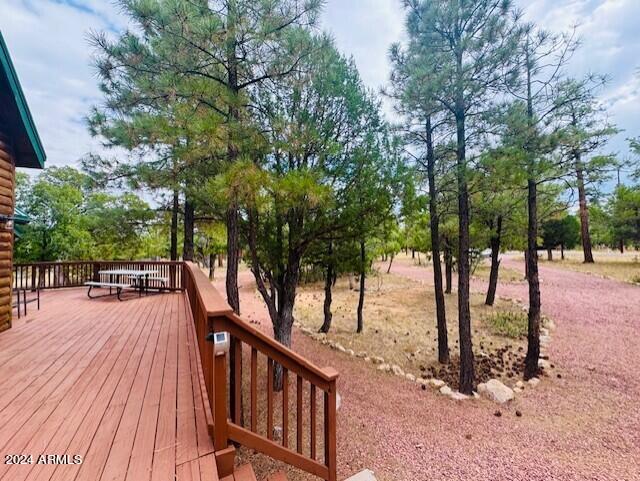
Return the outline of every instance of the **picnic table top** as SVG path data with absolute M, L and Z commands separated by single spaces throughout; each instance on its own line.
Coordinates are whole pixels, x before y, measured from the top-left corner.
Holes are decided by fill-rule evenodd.
M 158 270 L 150 270 L 128 269 L 114 269 L 110 270 L 103 270 L 99 271 L 99 274 L 119 275 L 123 275 L 136 276 L 141 277 L 147 275 L 153 275 L 158 273 Z

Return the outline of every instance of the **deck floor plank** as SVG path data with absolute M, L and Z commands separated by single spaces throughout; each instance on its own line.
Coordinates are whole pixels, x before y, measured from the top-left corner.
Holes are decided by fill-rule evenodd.
M 212 441 L 208 434 L 207 422 L 211 415 L 203 401 L 202 373 L 190 310 L 182 293 L 167 293 L 118 301 L 114 298 L 88 299 L 84 288 L 43 292 L 41 310 L 32 309 L 13 328 L 0 334 L 0 414 L 0 454 L 31 454 L 37 459 L 38 454 L 82 455 L 83 464 L 0 465 L 0 481 L 218 481 Z
M 113 329 L 121 334 L 112 334 L 109 342 L 113 342 L 113 347 L 109 348 L 105 345 L 94 359 L 91 366 L 84 372 L 77 382 L 67 393 L 52 413 L 41 426 L 31 424 L 29 433 L 23 429 L 20 433 L 20 437 L 26 439 L 27 435 L 32 435 L 27 443 L 17 444 L 16 440 L 11 443 L 12 449 L 22 452 L 35 453 L 56 453 L 66 451 L 61 443 L 69 440 L 70 436 L 91 407 L 93 400 L 105 381 L 118 355 L 125 345 L 134 325 L 123 321 L 124 317 L 118 315 L 117 310 L 108 321 L 114 324 Z M 31 474 L 33 466 L 24 465 L 14 470 L 7 479 L 14 481 L 23 481 Z

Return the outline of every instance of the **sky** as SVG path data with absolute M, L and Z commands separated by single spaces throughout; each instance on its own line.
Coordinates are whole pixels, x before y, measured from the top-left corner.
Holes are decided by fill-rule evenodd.
M 72 165 L 88 153 L 103 151 L 99 140 L 90 138 L 84 119 L 92 106 L 101 104 L 101 96 L 91 59 L 92 49 L 87 39 L 90 31 L 110 31 L 114 34 L 126 28 L 127 21 L 112 0 L 0 0 L 0 27 L 10 51 L 48 157 L 47 166 Z M 610 144 L 609 151 L 624 157 L 627 153 L 626 137 L 640 137 L 640 65 L 639 0 L 516 0 L 527 18 L 552 31 L 560 32 L 577 25 L 583 45 L 573 58 L 568 70 L 571 75 L 580 76 L 590 72 L 609 75 L 610 81 L 601 94 L 613 122 L 623 131 Z M 389 74 L 387 55 L 390 44 L 403 40 L 404 18 L 400 0 L 327 0 L 322 17 L 322 28 L 332 33 L 338 47 L 345 55 L 353 55 L 365 84 L 376 91 L 386 84 Z

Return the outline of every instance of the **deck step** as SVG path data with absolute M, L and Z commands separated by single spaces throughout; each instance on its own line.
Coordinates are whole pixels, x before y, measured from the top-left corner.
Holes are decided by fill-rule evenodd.
M 245 464 L 238 467 L 234 470 L 233 477 L 233 481 L 257 481 L 253 468 L 250 464 Z
M 285 473 L 281 471 L 275 473 L 268 477 L 266 481 L 287 481 L 287 478 Z

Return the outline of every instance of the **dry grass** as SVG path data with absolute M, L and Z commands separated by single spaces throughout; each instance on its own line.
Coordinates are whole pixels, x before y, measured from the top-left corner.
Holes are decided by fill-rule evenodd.
M 499 270 L 498 281 L 504 283 L 525 282 L 524 273 L 514 269 L 501 266 Z M 481 264 L 477 266 L 472 275 L 475 279 L 476 278 L 488 281 L 490 272 L 490 261 L 484 259 Z
M 541 253 L 540 259 L 542 264 L 571 270 L 581 272 L 590 273 L 625 282 L 633 282 L 638 283 L 640 279 L 640 252 L 636 251 L 628 251 L 623 254 L 616 251 L 604 250 L 594 251 L 595 264 L 587 264 L 583 263 L 583 254 L 581 250 L 565 251 L 565 260 L 560 260 L 560 252 L 554 252 L 554 260 L 551 262 L 547 261 L 546 253 Z
M 418 376 L 437 366 L 437 334 L 435 316 L 435 302 L 431 289 L 417 282 L 392 274 L 381 274 L 378 281 L 374 278 L 370 279 L 365 299 L 364 320 L 364 333 L 356 334 L 356 310 L 359 292 L 349 289 L 348 279 L 339 279 L 333 293 L 333 320 L 329 338 L 356 352 L 366 351 L 370 356 L 382 356 L 389 364 L 397 364 L 405 371 Z M 517 353 L 525 344 L 523 339 L 511 339 L 495 334 L 485 320 L 496 312 L 519 312 L 522 308 L 510 302 L 497 299 L 494 307 L 484 306 L 484 295 L 475 294 L 471 296 L 472 329 L 475 352 L 491 354 L 502 349 Z M 297 302 L 296 319 L 307 327 L 316 330 L 322 325 L 322 312 L 323 292 L 320 283 L 300 288 Z M 449 343 L 452 355 L 458 352 L 457 306 L 457 295 L 446 295 Z

